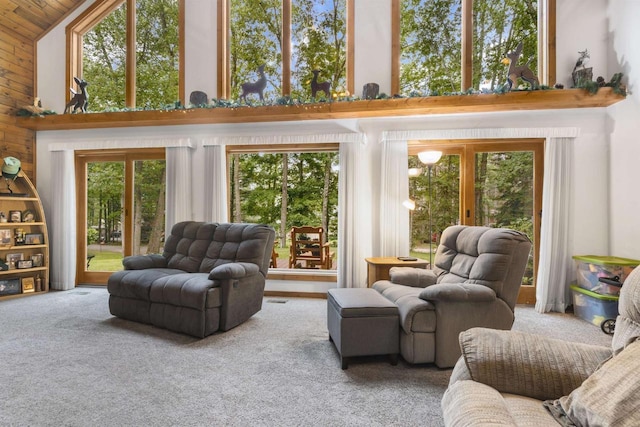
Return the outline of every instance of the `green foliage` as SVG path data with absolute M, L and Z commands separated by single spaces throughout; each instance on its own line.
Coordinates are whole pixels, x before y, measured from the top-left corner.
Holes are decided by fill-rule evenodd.
M 281 94 L 282 31 L 281 26 L 282 14 L 279 0 L 230 0 L 230 63 L 231 85 L 231 99 L 238 99 L 241 92 L 241 83 L 252 82 L 258 79 L 257 70 L 261 65 L 265 65 L 265 73 L 267 80 L 267 86 L 264 92 L 266 98 L 274 99 Z
M 97 230 L 93 228 L 89 228 L 88 230 L 87 228 L 87 243 L 88 245 L 98 243 L 99 235 L 98 231 Z
M 337 232 L 338 171 L 337 167 L 338 153 L 287 153 L 287 204 L 285 229 L 305 225 L 318 226 L 326 223 L 328 227 L 328 239 L 336 239 Z M 239 194 L 240 202 L 238 206 L 235 196 L 231 203 L 231 218 L 240 218 L 244 221 L 270 224 L 279 231 L 281 219 L 283 170 L 283 154 L 279 153 L 267 154 L 257 153 L 239 155 L 239 165 L 232 163 L 230 174 L 232 186 L 231 195 Z M 325 199 L 323 195 L 325 175 L 327 164 L 331 170 L 328 191 Z M 323 218 L 323 200 L 326 205 L 327 217 Z M 240 180 L 234 179 L 237 173 Z M 234 185 L 240 185 L 237 190 Z
M 321 70 L 319 81 L 330 80 L 332 89 L 346 86 L 346 0 L 293 0 L 292 4 L 291 23 L 292 50 L 291 61 L 291 98 L 309 99 L 311 95 L 310 84 L 313 69 Z M 260 65 L 265 64 L 265 74 L 267 78 L 267 86 L 264 92 L 265 100 L 277 100 L 282 94 L 282 16 L 280 0 L 232 0 L 230 11 L 230 43 L 231 99 L 237 99 L 241 92 L 241 84 L 258 80 L 257 70 Z
M 523 42 L 523 50 L 517 65 L 523 65 L 527 63 L 530 69 L 537 75 L 538 51 L 537 26 L 538 4 L 537 0 L 508 0 L 502 1 L 492 0 L 490 1 L 476 1 L 473 5 L 473 21 L 474 25 L 473 44 L 473 76 L 472 83 L 475 88 L 483 87 L 491 91 L 497 90 L 506 82 L 508 66 L 501 63 L 502 59 L 506 57 L 506 53 L 515 50 L 519 42 Z
M 414 91 L 428 94 L 435 91 L 444 93 L 453 92 L 459 90 L 461 85 L 461 42 L 460 38 L 461 30 L 461 0 L 402 0 L 401 5 L 401 56 L 400 85 L 401 93 L 408 93 Z
M 136 33 L 136 105 L 157 109 L 179 98 L 178 89 L 179 82 L 178 45 L 178 0 L 138 0 L 136 7 L 137 24 Z M 89 82 L 89 111 L 108 111 L 119 110 L 125 107 L 126 53 L 126 2 L 109 14 L 83 37 L 83 78 Z

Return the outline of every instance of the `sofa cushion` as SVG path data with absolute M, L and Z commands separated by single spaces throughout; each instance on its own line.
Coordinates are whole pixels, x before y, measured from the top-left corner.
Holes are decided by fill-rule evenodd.
M 638 381 L 638 372 L 640 368 L 640 340 L 636 340 L 619 353 L 608 360 L 576 389 L 567 396 L 561 397 L 558 402 L 564 412 L 575 425 L 582 426 L 607 425 L 624 427 L 638 426 L 640 422 L 640 381 Z
M 191 308 L 202 311 L 208 308 L 219 307 L 221 304 L 221 292 L 217 283 L 209 279 L 207 273 L 186 273 L 182 273 L 160 277 L 153 281 L 150 290 L 150 301 L 154 303 L 158 303 Z
M 131 298 L 146 301 L 150 301 L 150 290 L 152 285 L 155 280 L 169 276 L 185 274 L 182 270 L 167 268 L 158 268 L 154 269 L 134 270 L 123 270 L 115 272 L 108 278 L 108 292 L 112 295 L 127 298 Z

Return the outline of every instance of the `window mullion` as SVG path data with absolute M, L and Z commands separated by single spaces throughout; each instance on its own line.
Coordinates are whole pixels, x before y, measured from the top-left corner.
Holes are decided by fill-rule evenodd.
M 461 91 L 464 92 L 473 86 L 473 4 L 473 0 L 462 0 L 461 25 L 461 39 L 462 43 L 461 48 Z
M 287 96 L 291 94 L 291 0 L 282 0 L 282 95 Z
M 127 0 L 127 32 L 126 41 L 127 45 L 126 58 L 126 72 L 125 93 L 126 99 L 125 101 L 128 108 L 136 108 L 136 0 Z

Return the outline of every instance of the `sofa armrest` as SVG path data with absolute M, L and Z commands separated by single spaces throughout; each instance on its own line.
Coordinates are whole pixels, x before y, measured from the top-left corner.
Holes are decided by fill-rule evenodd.
M 159 254 L 151 254 L 147 255 L 136 255 L 125 257 L 122 262 L 125 270 L 138 270 L 154 268 L 164 268 L 167 266 L 167 262 L 166 258 Z
M 477 426 L 482 427 L 511 426 L 515 427 L 519 425 L 518 420 L 514 416 L 506 401 L 498 391 L 486 385 L 472 381 L 459 381 L 449 386 L 443 396 L 441 403 L 442 414 L 445 426 Z M 544 411 L 541 403 L 539 408 Z
M 604 361 L 613 353 L 606 347 L 565 341 L 542 336 L 514 331 L 503 331 L 484 328 L 472 328 L 458 335 L 463 359 L 472 380 L 491 386 L 502 393 L 511 393 L 535 398 L 540 400 L 555 399 L 568 394 L 580 385 Z
M 389 271 L 390 280 L 392 283 L 421 288 L 435 284 L 437 277 L 433 271 L 422 268 L 412 267 L 392 267 Z
M 212 269 L 208 277 L 212 280 L 222 280 L 231 279 L 238 280 L 259 273 L 259 268 L 255 263 L 235 262 L 233 263 L 228 263 L 220 265 Z
M 467 283 L 442 283 L 427 287 L 419 294 L 420 298 L 429 301 L 462 302 L 491 302 L 496 300 L 496 294 L 491 288 L 482 285 Z

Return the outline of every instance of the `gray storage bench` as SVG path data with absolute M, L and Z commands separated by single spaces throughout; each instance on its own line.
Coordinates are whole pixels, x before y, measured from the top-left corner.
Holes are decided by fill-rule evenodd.
M 341 358 L 342 369 L 348 369 L 348 359 L 355 356 L 390 355 L 391 365 L 396 365 L 398 360 L 399 346 L 399 319 L 397 306 L 375 290 L 368 288 L 336 288 L 328 290 L 327 303 L 327 321 L 330 340 L 334 342 Z

